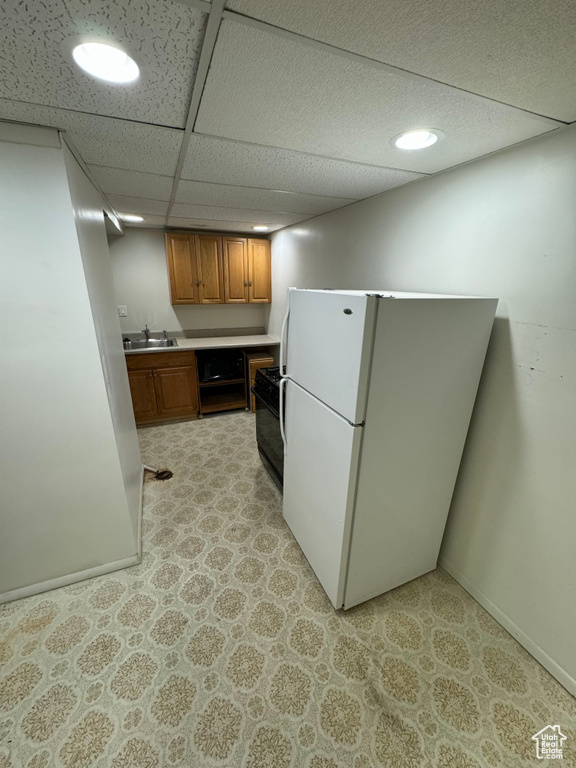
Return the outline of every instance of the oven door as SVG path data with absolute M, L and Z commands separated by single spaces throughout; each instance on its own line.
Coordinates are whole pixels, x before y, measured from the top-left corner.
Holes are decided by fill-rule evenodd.
M 255 396 L 256 406 L 256 431 L 259 453 L 264 464 L 278 487 L 282 490 L 283 478 L 283 464 L 284 458 L 282 437 L 281 436 L 278 412 L 263 398 L 256 387 L 251 390 Z

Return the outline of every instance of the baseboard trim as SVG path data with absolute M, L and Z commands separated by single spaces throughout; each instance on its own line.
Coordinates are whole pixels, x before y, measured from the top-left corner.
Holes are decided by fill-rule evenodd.
M 488 598 L 464 575 L 444 557 L 440 557 L 438 563 L 488 612 L 572 695 L 576 697 L 576 680 L 561 667 L 539 646 L 533 641 L 499 608 Z
M 138 564 L 142 558 L 138 554 L 131 557 L 109 563 L 82 571 L 74 573 L 0 594 L 0 604 L 35 595 L 102 575 L 129 567 Z
M 137 537 L 137 553 L 133 556 L 82 571 L 74 573 L 0 594 L 0 604 L 11 602 L 15 600 L 28 597 L 92 578 L 139 564 L 142 558 L 142 527 L 143 505 L 144 465 L 142 465 L 139 498 Z
M 138 562 L 141 562 L 143 550 L 142 543 L 142 531 L 143 509 L 144 481 L 145 464 L 142 464 L 141 469 L 141 476 L 139 496 L 138 524 L 137 533 L 137 552 Z

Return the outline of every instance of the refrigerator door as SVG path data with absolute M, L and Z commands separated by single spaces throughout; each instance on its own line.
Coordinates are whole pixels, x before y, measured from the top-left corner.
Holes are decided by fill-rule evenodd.
M 283 514 L 286 521 L 334 607 L 339 608 L 343 606 L 348 553 L 358 468 L 359 453 L 363 427 L 353 426 L 292 381 L 288 381 L 286 387 L 286 437 L 287 445 L 284 466 L 284 483 Z
M 368 382 L 376 313 L 377 299 L 360 293 L 356 294 L 322 291 L 291 290 L 289 294 L 290 310 L 288 323 L 286 375 L 353 424 L 362 423 L 365 417 Z

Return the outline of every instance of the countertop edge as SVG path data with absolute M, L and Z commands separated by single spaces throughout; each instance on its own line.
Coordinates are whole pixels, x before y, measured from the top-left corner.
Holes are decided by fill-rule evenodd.
M 126 356 L 131 355 L 164 353 L 212 349 L 238 348 L 264 346 L 276 346 L 280 344 L 279 338 L 271 335 L 256 335 L 253 336 L 204 337 L 196 339 L 182 338 L 177 338 L 178 346 L 147 349 L 127 350 L 123 350 Z

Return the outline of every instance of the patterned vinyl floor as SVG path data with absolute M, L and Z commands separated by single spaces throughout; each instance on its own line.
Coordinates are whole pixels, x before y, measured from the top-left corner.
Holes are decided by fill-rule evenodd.
M 281 517 L 281 498 L 261 466 L 255 446 L 254 416 L 237 413 L 139 431 L 144 462 L 173 470 L 173 480 L 145 483 L 144 558 L 139 566 L 7 605 L 0 609 L 0 768 L 82 768 L 220 767 L 229 768 L 418 768 L 541 767 L 531 736 L 548 724 L 559 724 L 567 738 L 562 766 L 576 766 L 576 701 L 442 569 L 347 612 L 333 611 Z

